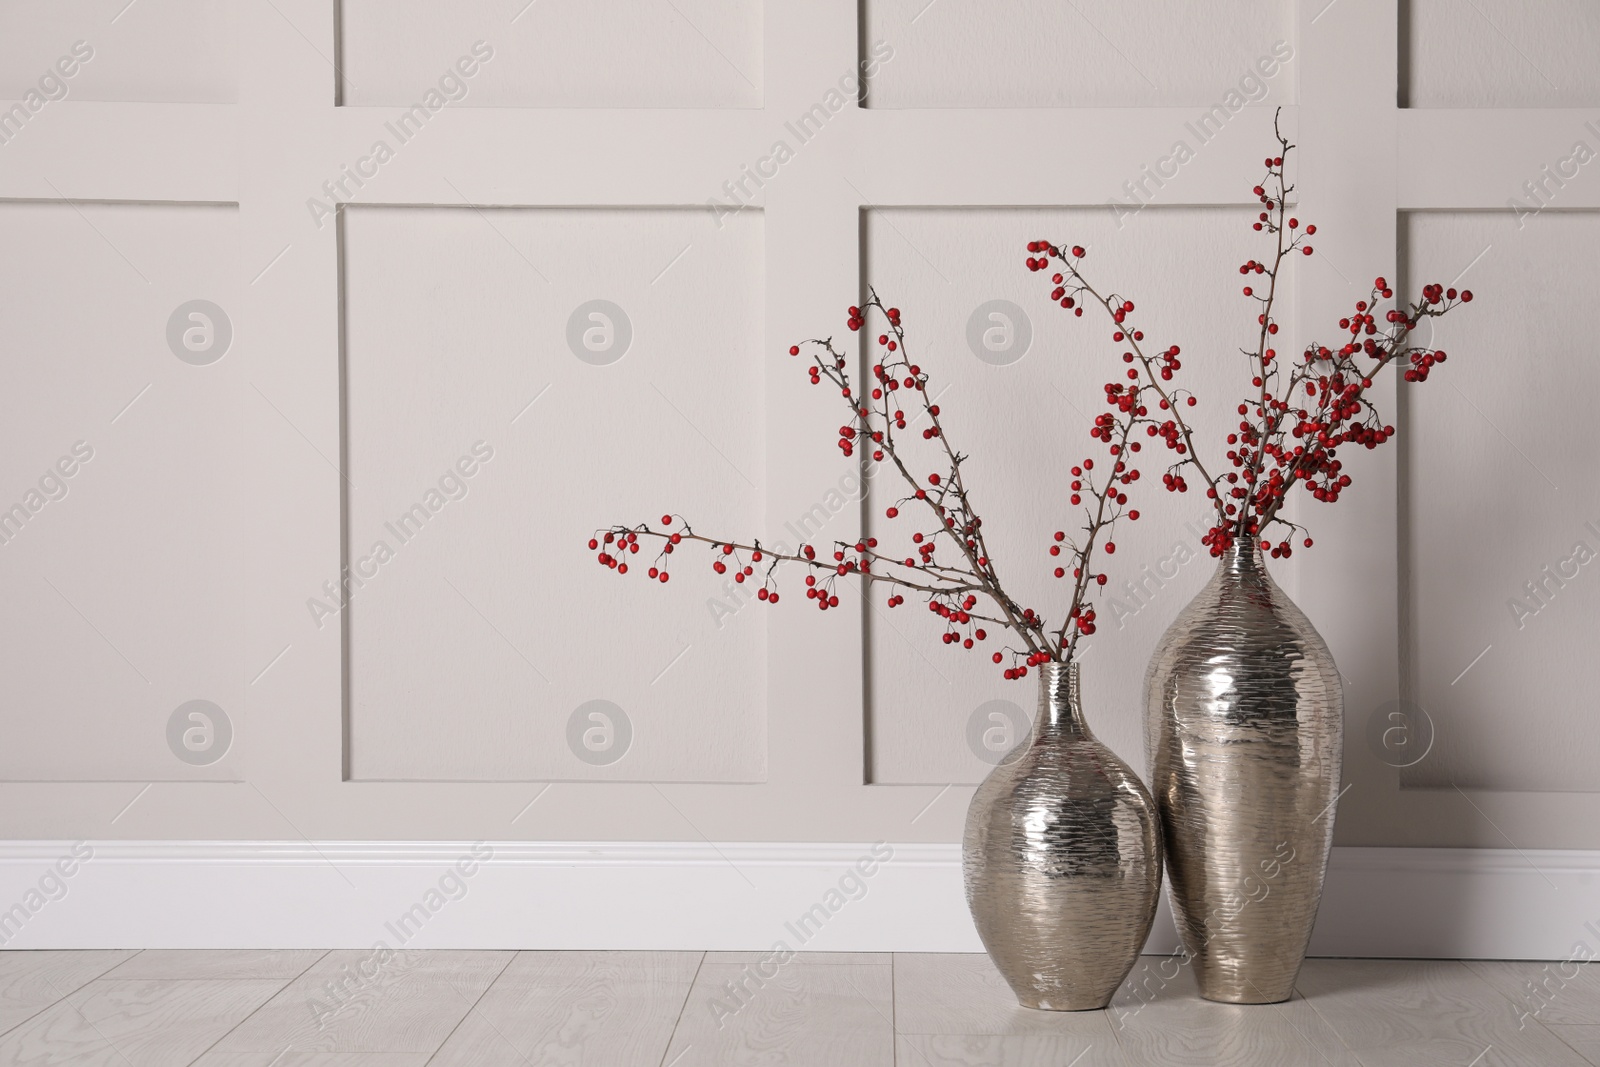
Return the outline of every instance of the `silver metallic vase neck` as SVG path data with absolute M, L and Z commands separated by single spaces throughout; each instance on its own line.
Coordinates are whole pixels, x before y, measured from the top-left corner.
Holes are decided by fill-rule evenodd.
M 1049 729 L 1088 736 L 1089 731 L 1081 710 L 1079 664 L 1075 662 L 1066 663 L 1047 661 L 1039 667 L 1040 694 L 1037 724 L 1039 730 Z
M 1270 580 L 1263 553 L 1257 540 L 1250 537 L 1241 537 L 1235 539 L 1231 545 L 1225 550 L 1219 561 L 1219 568 L 1241 578 L 1253 577 L 1265 580 Z

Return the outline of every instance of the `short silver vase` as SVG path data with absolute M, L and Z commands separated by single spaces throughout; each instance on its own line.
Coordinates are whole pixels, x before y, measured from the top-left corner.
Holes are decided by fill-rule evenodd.
M 1023 1006 L 1045 1010 L 1070 1011 L 1105 1008 L 1135 962 L 1148 937 L 1157 904 L 1161 874 L 1161 842 L 1155 803 L 1134 772 L 1090 733 L 1081 711 L 1077 666 L 1052 663 L 1041 666 L 1039 707 L 1032 734 L 995 768 L 977 790 L 968 810 L 963 847 L 965 885 L 969 907 L 985 948 Z
M 1291 996 L 1317 914 L 1331 841 L 1341 772 L 1343 703 L 1340 677 L 1326 645 L 1306 617 L 1272 580 L 1256 543 L 1239 540 L 1224 554 L 1212 579 L 1186 607 L 1159 642 L 1147 674 L 1145 735 L 1151 788 L 1161 810 L 1172 913 L 1204 999 L 1241 1004 L 1282 1002 Z

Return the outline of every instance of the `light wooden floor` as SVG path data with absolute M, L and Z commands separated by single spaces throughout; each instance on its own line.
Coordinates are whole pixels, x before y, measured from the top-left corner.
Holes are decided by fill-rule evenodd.
M 1283 1006 L 1237 1007 L 1201 1002 L 1174 960 L 1146 956 L 1108 1012 L 1057 1014 L 1019 1009 L 985 956 L 958 954 L 804 954 L 756 979 L 757 954 L 685 952 L 416 952 L 379 962 L 359 951 L 152 951 L 0 952 L 0 1065 L 105 1065 L 109 1067 L 412 1067 L 474 1064 L 540 1067 L 685 1067 L 733 1065 L 1082 1067 L 1199 1064 L 1346 1067 L 1476 1067 L 1600 1065 L 1600 967 L 1504 962 L 1315 960 L 1305 964 L 1296 998 Z M 736 1001 L 728 991 L 743 980 L 746 989 Z

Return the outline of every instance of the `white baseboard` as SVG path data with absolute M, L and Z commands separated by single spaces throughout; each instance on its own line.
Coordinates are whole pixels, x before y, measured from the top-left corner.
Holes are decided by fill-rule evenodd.
M 794 949 L 833 951 L 980 951 L 962 893 L 959 846 L 918 844 L 880 846 L 840 844 L 423 842 L 23 842 L 0 842 L 0 945 L 6 948 L 164 947 L 370 947 L 377 942 L 421 948 L 677 949 L 762 950 L 781 940 Z M 1336 848 L 1311 952 L 1315 955 L 1561 959 L 1580 941 L 1600 947 L 1600 853 L 1466 849 Z M 1147 950 L 1170 952 L 1178 943 L 1164 903 Z

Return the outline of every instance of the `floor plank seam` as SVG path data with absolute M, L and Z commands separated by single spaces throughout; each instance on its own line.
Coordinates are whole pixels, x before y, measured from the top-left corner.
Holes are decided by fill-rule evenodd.
M 47 1011 L 58 1006 L 69 997 L 145 951 L 146 950 L 133 950 L 133 954 L 112 964 L 103 971 L 94 974 L 14 1025 L 0 1032 L 0 1039 L 2 1039 Z M 60 994 L 59 987 L 47 976 L 41 976 L 50 988 Z
M 1471 966 L 1471 960 L 1455 960 L 1456 965 L 1472 977 L 1476 982 L 1492 991 L 1506 1001 L 1514 1013 L 1522 1011 L 1523 1007 L 1508 993 L 1504 991 L 1495 983 L 1490 981 Z M 1526 1018 L 1532 1021 L 1539 1029 L 1564 1045 L 1571 1047 L 1561 1036 L 1534 1013 L 1526 1013 Z M 1588 1059 L 1576 1050 L 1572 1050 L 1582 1058 Z M 1520 1030 L 1526 1023 L 1519 1023 Z
M 515 951 L 508 954 L 508 958 L 502 967 L 484 987 L 476 999 L 470 1004 L 457 1022 L 429 1054 L 423 1066 L 428 1067 L 439 1055 L 456 1032 L 520 955 L 522 951 Z M 488 1024 L 518 1055 L 525 1063 L 529 1062 L 522 1050 L 515 1045 L 496 1027 L 483 1017 Z
M 1116 1020 L 1120 1018 L 1120 1013 L 1115 1011 L 1115 998 L 1106 1010 L 1106 1022 L 1112 1036 L 1113 1046 L 1117 1054 L 1117 1058 L 1127 1065 L 1133 1064 L 1130 1054 L 1119 1032 L 1120 1028 Z
M 700 973 L 709 954 L 703 950 L 694 972 L 687 986 L 683 1003 L 671 1029 L 657 1067 L 665 1067 L 667 1054 L 671 1051 L 672 1044 L 687 1009 L 688 1003 L 692 995 Z
M 860 988 L 850 976 L 849 971 L 853 968 L 845 966 L 840 969 L 847 984 L 849 984 L 856 994 L 888 1027 L 888 1034 L 891 1050 L 891 1057 L 895 1055 L 894 1048 L 897 1043 L 897 1037 L 893 1020 L 890 1016 L 885 1016 L 882 1012 Z M 891 963 L 891 998 L 892 996 L 892 982 L 893 976 Z
M 242 1019 L 219 1036 L 193 1059 L 189 1061 L 190 1067 L 204 1057 L 219 1044 L 284 991 L 306 974 L 332 951 L 325 950 L 312 960 L 299 972 L 290 977 L 270 996 L 265 998 Z
M 404 1063 L 432 1067 L 469 1062 L 531 1067 L 560 1051 L 587 1059 L 602 1045 L 630 1051 L 606 1061 L 649 1064 L 649 1044 L 665 1041 L 654 1067 L 677 1067 L 781 1050 L 800 1061 L 920 1067 L 960 1063 L 1132 1067 L 1171 1060 L 1332 1067 L 1408 1062 L 1443 1052 L 1456 1065 L 1508 1062 L 1600 1067 L 1600 964 L 1585 965 L 1580 976 L 1532 961 L 1313 959 L 1287 1001 L 1246 1010 L 1202 1001 L 1186 982 L 1169 983 L 1136 1020 L 1132 1011 L 1074 1014 L 1025 1012 L 981 954 L 847 953 L 811 957 L 724 1032 L 703 1010 L 713 982 L 737 971 L 744 956 L 682 953 L 505 951 L 422 954 L 430 980 L 383 992 L 388 1006 L 371 1023 L 312 1029 L 299 1011 L 301 997 L 345 959 L 336 949 L 287 953 L 105 950 L 0 954 L 0 1011 L 5 1022 L 0 1061 L 132 1064 L 265 1064 Z M 602 1011 L 558 1042 L 549 1025 L 572 1019 L 573 1004 L 590 995 L 626 1007 L 621 1016 Z M 402 1040 L 393 1025 L 425 1006 L 429 1025 Z M 576 995 L 562 976 L 574 965 L 587 977 Z M 673 985 L 683 986 L 678 1011 L 667 1021 Z M 907 994 L 905 1032 L 900 1031 L 901 970 Z
M 1283 1019 L 1305 1045 L 1307 1049 L 1315 1053 L 1326 1063 L 1331 1063 L 1316 1041 L 1296 1024 L 1287 1006 L 1292 1000 L 1295 992 L 1292 988 L 1289 1001 L 1271 1004 L 1274 1014 Z
M 895 963 L 897 954 L 892 952 L 889 955 L 890 968 L 891 1038 L 891 1067 L 898 1067 L 898 1051 L 900 1043 L 900 1037 L 898 1029 L 897 996 Z
M 1359 1067 L 1365 1067 L 1364 1062 L 1350 1045 L 1346 1038 L 1319 1009 L 1314 1001 L 1300 994 L 1296 985 L 1293 995 L 1300 995 L 1316 1016 L 1329 1030 Z

